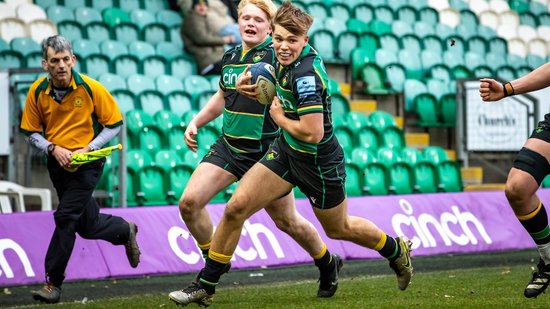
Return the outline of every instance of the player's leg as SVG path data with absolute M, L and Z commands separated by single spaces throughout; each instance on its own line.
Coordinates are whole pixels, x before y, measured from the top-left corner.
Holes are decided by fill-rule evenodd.
M 506 184 L 505 193 L 510 205 L 519 221 L 532 237 L 538 248 L 540 256 L 540 260 L 536 271 L 525 289 L 524 294 L 527 297 L 536 297 L 545 290 L 550 282 L 550 229 L 546 209 L 536 194 L 541 182 L 550 171 L 550 164 L 547 162 L 550 157 L 550 144 L 539 137 L 545 138 L 550 136 L 547 131 L 534 133 L 538 138 L 530 138 L 525 144 L 518 154 L 509 173 Z
M 302 216 L 298 212 L 295 205 L 293 191 L 281 198 L 274 201 L 264 208 L 280 230 L 286 233 L 296 241 L 314 260 L 315 264 L 320 269 L 320 283 L 317 295 L 320 297 L 330 297 L 334 295 L 338 286 L 338 274 L 343 263 L 339 256 L 330 253 L 326 245 L 313 225 Z
M 236 180 L 236 178 L 231 172 L 224 169 L 215 162 L 209 162 L 204 159 L 198 166 L 192 174 L 179 201 L 179 206 L 180 214 L 188 229 L 197 242 L 204 255 L 206 255 L 210 246 L 213 230 L 213 224 L 209 214 L 205 207 L 212 198 L 217 194 Z

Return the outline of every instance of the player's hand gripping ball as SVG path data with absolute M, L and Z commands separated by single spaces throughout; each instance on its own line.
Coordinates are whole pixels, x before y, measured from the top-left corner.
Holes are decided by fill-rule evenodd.
M 267 63 L 262 62 L 258 62 L 248 68 L 248 71 L 252 78 L 250 82 L 257 85 L 256 89 L 258 102 L 265 105 L 267 104 L 271 104 L 276 93 L 275 70 L 273 66 Z

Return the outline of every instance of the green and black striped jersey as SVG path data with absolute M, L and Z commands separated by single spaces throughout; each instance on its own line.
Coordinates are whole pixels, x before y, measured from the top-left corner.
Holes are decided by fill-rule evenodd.
M 259 62 L 263 62 L 274 65 L 276 60 L 270 36 L 265 42 L 248 51 L 242 49 L 242 45 L 237 46 L 227 51 L 222 58 L 222 71 L 219 84 L 224 93 L 225 105 L 223 113 L 223 137 L 230 149 L 237 153 L 252 153 L 265 152 L 273 140 L 279 133 L 278 127 L 271 118 L 269 112 L 269 105 L 264 105 L 243 95 L 239 94 L 236 90 L 236 83 L 239 76 L 245 69 L 249 65 Z

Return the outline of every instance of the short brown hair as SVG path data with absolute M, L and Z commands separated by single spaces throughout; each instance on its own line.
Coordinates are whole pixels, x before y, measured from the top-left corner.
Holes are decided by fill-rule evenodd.
M 275 4 L 270 0 L 241 0 L 238 6 L 238 16 L 240 17 L 242 13 L 242 9 L 247 5 L 249 4 L 254 5 L 260 9 L 265 12 L 270 22 L 272 21 L 275 15 L 277 9 L 276 8 Z
M 277 11 L 275 17 L 273 21 L 273 26 L 278 25 L 284 28 L 291 33 L 295 35 L 300 36 L 306 34 L 313 22 L 313 17 L 308 14 L 295 5 L 288 1 L 285 1 Z

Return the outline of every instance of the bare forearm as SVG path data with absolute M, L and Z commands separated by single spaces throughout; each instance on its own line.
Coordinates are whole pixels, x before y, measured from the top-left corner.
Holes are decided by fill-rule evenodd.
M 517 94 L 527 93 L 533 91 L 534 91 L 550 86 L 550 62 L 549 62 L 532 71 L 532 72 L 526 75 L 511 82 L 514 89 L 514 93 Z
M 193 120 L 198 128 L 202 127 L 219 116 L 220 116 L 223 110 L 224 106 L 224 99 L 223 92 L 220 90 L 213 95 L 201 111 L 197 115 Z

